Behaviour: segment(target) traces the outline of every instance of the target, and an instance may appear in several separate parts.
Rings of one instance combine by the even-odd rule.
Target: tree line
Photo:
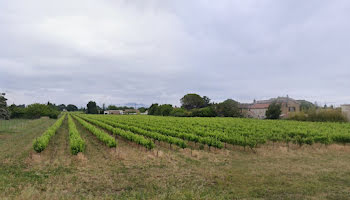
[[[67,111],[79,111],[78,107],[72,104],[68,104],[67,106],[64,104],[57,105],[50,102],[46,103],[48,104],[42,104],[36,103],[28,105],[29,106],[23,105],[17,105],[13,104],[8,107],[9,112],[10,114],[10,118],[25,118],[32,119],[39,118],[43,116],[45,116],[56,119],[61,112],[62,111],[66,110]]]
[[[212,102],[210,98],[206,96],[201,96],[197,94],[191,93],[186,95],[180,99],[181,107],[174,107],[170,104],[166,104],[160,105],[157,103],[152,104],[148,110],[148,115],[168,116],[187,117],[242,117],[239,107],[239,102],[231,99],[228,99],[220,103],[216,103]]]
[[[244,117],[241,112],[239,106],[240,103],[232,99],[228,99],[219,103],[212,102],[210,98],[206,96],[201,96],[197,94],[192,93],[184,95],[180,100],[182,107],[177,107],[170,104],[165,104],[161,105],[157,103],[153,103],[149,108],[142,107],[138,109],[141,113],[148,111],[148,115],[185,117]],[[46,104],[41,104],[37,103],[26,106],[27,105],[17,105],[13,104],[7,107],[6,99],[3,93],[0,96],[0,119],[21,118],[35,119],[44,116],[57,119],[57,118],[61,111],[79,111],[90,114],[104,114],[104,110],[134,110],[134,107],[120,106],[110,105],[106,107],[104,103],[101,108],[93,101],[89,101],[85,108],[83,107],[79,108],[71,103],[67,105],[63,104],[57,105],[50,102]],[[340,109],[332,106],[328,107],[326,105],[322,107],[304,100],[299,100],[301,111],[290,115],[288,119],[300,121],[323,121],[344,122],[349,120],[342,113]],[[281,114],[281,104],[274,102],[269,105],[269,106],[266,112],[266,119],[279,119]]]

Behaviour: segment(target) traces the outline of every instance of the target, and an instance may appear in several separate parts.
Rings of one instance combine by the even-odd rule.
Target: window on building
[[[295,112],[296,108],[295,110],[295,107],[289,107],[289,112]]]

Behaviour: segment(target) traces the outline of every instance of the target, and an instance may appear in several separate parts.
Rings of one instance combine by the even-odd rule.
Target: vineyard
[[[227,145],[240,146],[246,148],[254,149],[268,142],[276,143],[277,142],[286,144],[309,145],[316,143],[327,145],[334,143],[343,144],[350,143],[350,123],[312,123],[308,122],[261,120],[234,118],[187,118],[144,116],[131,115],[127,116],[72,114],[68,114],[68,120],[70,144],[72,154],[76,154],[85,150],[85,143],[76,129],[74,120],[85,128],[104,144],[111,148],[117,146],[117,137],[119,137],[149,149],[155,148],[157,143],[163,142],[169,144],[170,149],[173,145],[179,148],[197,148],[201,149],[213,147],[219,149],[226,148]],[[40,152],[46,148],[51,138],[61,125],[63,120],[66,118],[66,113],[41,136],[35,139],[33,146],[35,151]]]
[[[0,199],[175,199],[349,199],[350,177],[350,146],[349,142],[350,128],[349,123],[317,123],[280,120],[260,120],[236,118],[190,118],[132,115],[91,115],[67,112],[55,119],[44,117],[33,120],[13,120],[2,122],[0,129]]]

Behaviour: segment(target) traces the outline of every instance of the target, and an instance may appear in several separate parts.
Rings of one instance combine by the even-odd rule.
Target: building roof
[[[258,103],[254,104],[241,104],[240,103],[239,108],[244,109],[267,109],[270,104],[268,103]]]
[[[271,103],[275,102],[280,103],[284,103],[293,102],[297,104],[301,104],[299,102],[287,96],[288,97],[281,97],[273,98],[266,100],[253,101],[255,102],[253,103],[243,103],[239,104],[239,108],[242,109],[267,109]]]
[[[278,98],[273,98],[266,100],[261,100],[256,102],[259,104],[269,104],[273,102],[282,103],[294,102],[295,103],[300,104],[299,102],[289,97],[276,97]]]
[[[239,103],[239,108],[243,109],[247,109],[251,107],[253,104],[245,103],[241,103],[240,105]]]
[[[255,104],[251,106],[250,105],[250,109],[267,109],[268,108],[270,104],[266,103],[258,103],[256,104]]]

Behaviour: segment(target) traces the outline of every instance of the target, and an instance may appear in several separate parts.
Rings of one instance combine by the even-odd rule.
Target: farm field
[[[7,121],[7,126],[0,126],[0,199],[350,199],[350,147],[349,143],[350,127],[348,123],[312,123],[288,121],[266,121],[247,119],[217,118],[185,118],[142,116],[111,116],[74,114],[69,116],[64,115],[58,120],[43,118],[35,120]],[[33,142],[42,137],[39,150],[34,150]]]

